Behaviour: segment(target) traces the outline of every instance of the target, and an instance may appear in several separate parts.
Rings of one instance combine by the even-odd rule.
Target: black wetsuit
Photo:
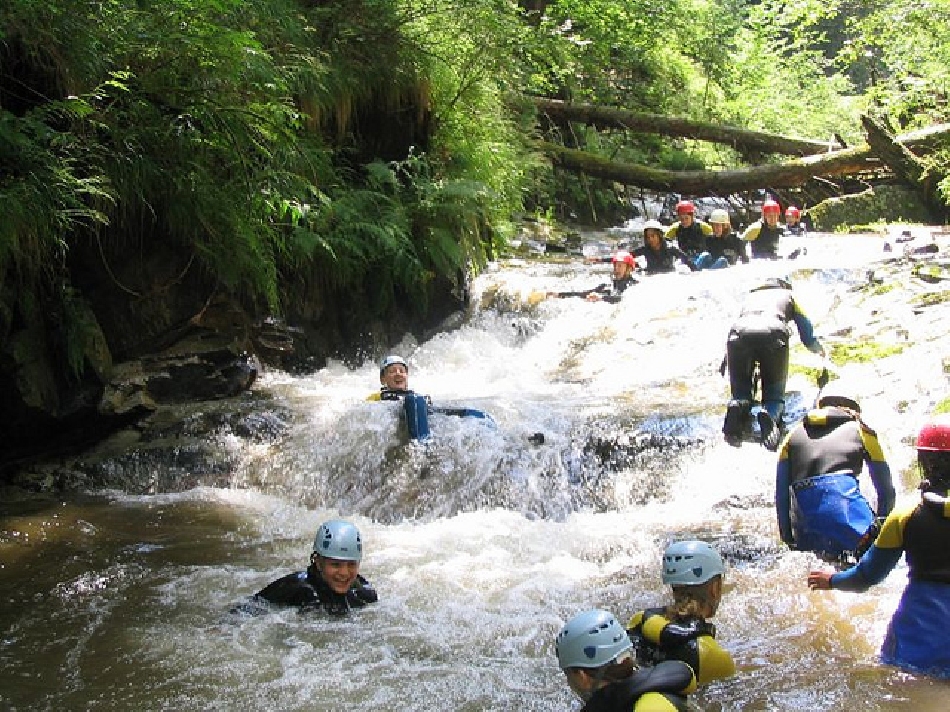
[[[746,244],[735,232],[731,232],[721,237],[712,236],[708,238],[706,242],[706,250],[714,261],[721,257],[725,259],[731,266],[740,261],[747,264],[749,260],[746,249]]]
[[[687,664],[679,661],[662,662],[651,668],[645,668],[638,670],[626,680],[609,684],[597,690],[583,708],[581,712],[635,712],[639,701],[646,694],[658,695],[663,698],[671,710],[688,710],[688,704],[686,696],[687,692],[692,690],[695,682],[693,672]],[[654,705],[649,709],[658,709]]]
[[[360,574],[346,594],[339,594],[331,589],[315,566],[311,565],[307,570],[289,574],[272,582],[248,600],[232,609],[232,612],[254,614],[266,612],[270,605],[286,607],[297,607],[304,610],[321,608],[331,615],[341,615],[346,613],[352,608],[360,608],[369,603],[375,603],[378,599],[378,594],[372,585]]]
[[[593,293],[601,294],[601,300],[610,303],[615,303],[619,302],[624,291],[630,286],[639,282],[632,275],[628,275],[620,279],[613,278],[612,284],[602,284],[590,290],[557,292],[556,295],[559,298],[577,297],[584,298]]]
[[[630,252],[635,257],[643,257],[646,261],[646,274],[668,273],[675,271],[676,262],[680,261],[689,267],[692,272],[697,270],[685,252],[663,238],[660,249],[653,249],[647,243]]]
[[[784,232],[783,226],[779,224],[771,228],[763,219],[751,224],[745,231],[742,238],[747,241],[751,241],[751,257],[756,258],[769,258],[774,259],[778,257],[778,248],[780,239]]]

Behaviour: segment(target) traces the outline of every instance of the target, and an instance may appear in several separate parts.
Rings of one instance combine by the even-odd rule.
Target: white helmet
[[[725,570],[723,561],[718,553],[712,546],[705,542],[697,540],[687,540],[674,543],[668,546],[663,556],[663,565],[662,580],[664,584],[675,585],[697,585],[705,583],[715,576],[724,574]]]
[[[731,221],[728,212],[724,209],[719,208],[712,211],[709,218],[709,222],[721,224],[730,225]]]
[[[643,226],[644,234],[647,229],[654,229],[658,230],[662,233],[665,233],[666,227],[659,221],[655,219],[650,219],[645,222]]]
[[[313,552],[323,557],[333,559],[360,562],[362,555],[362,545],[360,531],[352,524],[342,520],[331,520],[321,525],[316,535],[313,546]]]
[[[380,363],[380,377],[388,367],[395,364],[400,364],[404,366],[408,372],[409,368],[407,363],[400,355],[387,355]]]
[[[633,644],[626,631],[612,614],[604,610],[594,609],[577,615],[567,622],[556,637],[556,649],[559,665],[562,670],[570,668],[599,668],[614,661],[625,652],[633,649]]]

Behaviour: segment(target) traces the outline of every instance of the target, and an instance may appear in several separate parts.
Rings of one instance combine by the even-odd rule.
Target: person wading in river
[[[558,662],[572,691],[585,703],[581,712],[662,712],[688,709],[686,695],[695,691],[695,679],[692,669],[685,663],[673,660],[659,663],[654,667],[637,670],[632,641],[614,616],[607,611],[594,609],[577,615],[567,622],[558,634],[555,643]]]
[[[232,612],[253,614],[266,611],[269,606],[296,607],[302,610],[322,610],[334,615],[342,615],[353,609],[377,602],[379,596],[371,584],[359,573],[363,550],[360,532],[352,523],[341,520],[330,520],[321,525],[315,537],[309,567],[305,570],[289,574],[272,582],[246,602],[234,608]]]
[[[654,274],[674,272],[678,260],[694,272],[698,269],[680,248],[666,240],[664,236],[664,227],[659,221],[652,219],[645,222],[643,229],[644,244],[631,252],[634,258],[643,257],[646,263],[646,274]]]
[[[714,234],[706,240],[708,258],[707,263],[703,265],[703,269],[721,269],[735,264],[739,261],[748,263],[747,244],[732,229],[731,222],[728,212],[723,209],[714,209],[711,214],[709,220]]]
[[[791,431],[781,445],[776,470],[775,504],[781,540],[792,549],[813,552],[831,563],[858,559],[871,544],[879,528],[876,518],[886,517],[893,508],[896,496],[890,470],[877,435],[862,419],[860,405],[848,391],[835,380],[819,397],[816,408],[808,412],[801,423]],[[876,492],[877,514],[860,491],[858,478],[866,462]]]
[[[707,250],[707,242],[709,237],[713,235],[713,228],[707,223],[695,218],[695,206],[690,200],[680,200],[676,205],[677,221],[666,230],[665,236],[666,240],[674,240],[678,246],[688,257],[691,264],[698,269],[706,269],[712,264],[712,260]]]
[[[628,624],[628,634],[634,642],[638,661],[642,664],[653,665],[666,660],[679,660],[691,666],[700,685],[735,674],[735,665],[731,656],[715,640],[716,628],[707,620],[715,615],[721,600],[725,568],[719,553],[706,542],[694,540],[673,542],[664,552],[662,566],[662,582],[672,587],[673,602],[665,607],[648,609],[634,614]]]
[[[875,542],[854,567],[839,573],[829,568],[815,569],[807,575],[809,589],[862,592],[884,580],[904,555],[907,563],[908,581],[897,608],[892,617],[881,650],[881,661],[911,671],[941,678],[950,678],[950,648],[947,644],[946,626],[950,616],[950,413],[935,417],[920,430],[917,440],[918,464],[922,475],[920,499],[894,509],[885,520]]]
[[[777,259],[779,242],[784,232],[783,228],[778,222],[781,212],[780,205],[774,200],[768,199],[763,202],[761,210],[762,215],[761,219],[750,224],[741,235],[743,240],[751,243],[751,258]]]

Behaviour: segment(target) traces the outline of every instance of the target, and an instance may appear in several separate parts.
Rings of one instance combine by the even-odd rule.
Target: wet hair
[[[938,490],[945,491],[950,488],[950,451],[934,450],[918,450],[918,461],[923,479],[921,483],[921,489],[928,490]]]
[[[704,583],[695,585],[673,585],[672,590],[674,600],[672,604],[666,607],[665,616],[671,620],[675,620],[693,617],[705,617],[705,611],[710,608],[714,610],[717,606],[719,597],[713,592],[714,582],[721,581],[722,576],[718,574]]]

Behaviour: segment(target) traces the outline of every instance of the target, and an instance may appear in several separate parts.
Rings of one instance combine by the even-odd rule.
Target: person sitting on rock
[[[634,258],[640,257],[644,258],[646,265],[645,272],[650,275],[654,274],[674,272],[679,261],[693,271],[699,270],[682,249],[666,240],[664,234],[664,227],[658,220],[653,219],[646,221],[643,228],[644,244],[630,252]]]
[[[778,249],[780,239],[784,232],[783,228],[778,222],[781,210],[779,203],[772,199],[766,199],[761,208],[762,217],[748,226],[742,234],[742,240],[751,243],[751,258],[768,259],[775,259],[779,258]]]

